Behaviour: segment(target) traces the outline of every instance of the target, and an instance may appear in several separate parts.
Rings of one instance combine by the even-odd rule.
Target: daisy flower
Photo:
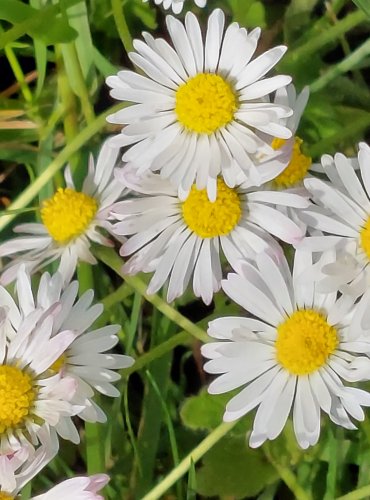
[[[123,154],[123,160],[138,168],[140,174],[147,170],[160,171],[161,175],[187,192],[195,181],[198,189],[205,189],[209,179],[216,180],[217,176],[229,176],[228,186],[233,187],[240,172],[248,177],[257,153],[273,154],[271,146],[259,137],[256,132],[263,132],[269,137],[288,139],[292,133],[284,124],[285,119],[293,113],[288,106],[267,102],[268,95],[291,82],[291,77],[282,75],[264,78],[286,52],[286,46],[276,46],[252,60],[260,35],[259,27],[250,32],[233,22],[224,32],[225,16],[221,9],[215,9],[209,17],[207,32],[203,42],[200,25],[195,15],[189,11],[185,16],[185,25],[171,16],[167,16],[166,23],[174,48],[163,39],[154,39],[149,33],[143,33],[144,41],[134,40],[136,52],[130,54],[131,61],[146,75],[138,74],[132,71],[120,71],[117,76],[108,76],[107,83],[111,88],[112,97],[125,101],[130,101],[134,104],[107,117],[109,122],[126,125],[115,139],[115,144],[122,146],[132,146]]]
[[[310,192],[314,205],[300,213],[300,217],[307,225],[315,230],[323,231],[325,235],[307,237],[302,241],[300,248],[316,252],[335,250],[337,254],[337,262],[330,263],[321,268],[315,265],[313,278],[318,280],[322,290],[336,290],[347,283],[352,286],[342,289],[358,295],[363,293],[369,285],[370,239],[370,178],[369,174],[370,154],[370,147],[364,143],[360,143],[359,148],[358,159],[360,180],[356,173],[356,164],[339,152],[333,158],[327,154],[322,157],[322,167],[330,181],[328,182],[315,178],[306,179],[304,183],[306,188]]]
[[[101,229],[109,230],[110,226],[107,219],[111,205],[120,197],[124,189],[113,181],[113,169],[115,165],[119,149],[112,147],[108,139],[103,145],[99,154],[95,168],[92,156],[90,159],[89,170],[82,187],[81,191],[76,190],[68,166],[65,171],[66,188],[59,188],[51,198],[44,201],[41,207],[41,217],[42,223],[27,223],[16,226],[14,232],[26,234],[6,242],[0,245],[0,257],[7,257],[17,255],[5,268],[0,279],[1,284],[6,285],[15,279],[19,267],[25,262],[28,272],[34,272],[56,260],[60,260],[58,270],[62,275],[66,284],[70,280],[76,268],[78,261],[83,261],[94,265],[97,261],[89,250],[91,242],[96,242],[103,245],[112,246],[112,242],[101,233]]]
[[[52,276],[45,272],[41,278],[36,298],[35,309],[42,311],[54,310],[51,338],[55,337],[61,331],[73,332],[73,339],[64,350],[59,357],[47,366],[49,373],[54,375],[73,380],[75,387],[75,391],[71,398],[71,403],[80,409],[75,413],[82,419],[91,422],[106,422],[106,416],[99,406],[93,401],[95,390],[107,396],[116,397],[121,394],[111,383],[117,381],[122,377],[116,370],[129,367],[134,363],[134,359],[129,356],[110,353],[106,352],[118,343],[117,333],[121,328],[117,325],[110,325],[96,329],[92,329],[92,324],[103,312],[102,304],[92,305],[94,295],[93,290],[87,290],[77,301],[78,287],[78,282],[74,281],[63,290],[63,281],[59,272]],[[71,418],[67,415],[59,419],[56,430],[62,437],[75,443],[79,443],[79,434]]]
[[[288,243],[298,242],[304,234],[298,226],[276,209],[273,205],[283,205],[303,208],[308,205],[307,200],[295,194],[272,191],[264,191],[241,184],[233,188],[228,187],[220,177],[217,181],[217,199],[212,203],[208,198],[205,190],[199,190],[193,185],[185,201],[180,198],[176,189],[171,183],[155,174],[149,173],[143,178],[137,176],[136,172],[127,167],[117,170],[117,177],[131,189],[143,195],[117,203],[112,215],[120,221],[114,225],[114,232],[129,238],[121,247],[120,255],[124,256],[135,254],[124,264],[123,271],[129,274],[134,274],[141,271],[154,273],[148,288],[148,293],[154,293],[160,289],[169,277],[167,297],[169,302],[182,294],[193,276],[193,289],[196,296],[200,296],[206,304],[210,304],[214,292],[219,290],[222,278],[221,251],[232,267],[236,268],[240,259],[253,257],[258,253],[270,249],[280,254],[280,247],[269,233]]]
[[[45,493],[31,498],[31,500],[64,500],[69,497],[75,500],[104,500],[104,497],[97,493],[109,482],[109,477],[105,474],[97,474],[89,477],[75,477],[62,482]]]
[[[70,328],[53,332],[57,303],[46,309],[36,308],[34,302],[29,280],[24,267],[20,267],[17,279],[18,304],[2,286],[0,291],[0,363],[0,454],[7,453],[18,449],[22,446],[39,444],[39,433],[43,424],[56,428],[61,418],[75,415],[79,409],[70,403],[78,385],[73,377],[62,378],[59,374],[51,375],[47,369],[62,356],[75,337],[75,333]]]
[[[40,429],[39,438],[42,444],[36,451],[31,446],[23,446],[14,452],[8,453],[0,454],[0,499],[14,499],[21,489],[42,469],[54,458],[58,450],[58,440],[55,433],[50,431],[45,425]]]
[[[303,180],[306,176],[312,165],[312,159],[301,151],[303,141],[296,133],[303,113],[308,101],[309,95],[309,88],[305,87],[297,96],[295,85],[291,84],[286,87],[279,89],[276,93],[274,103],[283,106],[292,108],[293,114],[287,119],[286,126],[292,131],[292,137],[289,139],[274,138],[270,144],[273,149],[279,151],[287,151],[288,157],[288,161],[284,168],[271,182],[275,189],[291,189],[302,185]]]
[[[370,294],[366,294],[356,306],[342,298],[338,299],[336,292],[327,294],[318,293],[313,284],[301,284],[300,275],[311,262],[311,253],[296,251],[292,276],[285,258],[281,256],[278,265],[268,254],[260,254],[257,258],[257,268],[245,262],[241,265],[241,275],[231,274],[222,283],[223,289],[229,297],[248,311],[253,317],[229,317],[217,319],[209,323],[209,335],[218,340],[202,347],[202,354],[210,359],[203,368],[209,373],[222,374],[209,385],[210,394],[220,394],[242,387],[241,391],[228,402],[224,416],[224,421],[234,421],[257,407],[254,422],[249,441],[251,447],[258,447],[266,441],[275,439],[282,431],[289,415],[292,411],[295,435],[300,446],[305,448],[318,442],[320,431],[320,414],[322,409],[333,422],[348,429],[356,429],[350,417],[360,421],[364,420],[363,406],[370,406],[370,394],[358,388],[344,385],[343,381],[350,382],[369,380],[370,361],[367,356],[370,352],[369,320]]]
[[[182,12],[183,7],[185,0],[154,0],[154,4],[158,5],[162,4],[164,9],[168,9],[171,7],[174,14],[178,14]],[[206,6],[207,0],[194,0],[195,4],[199,7],[202,8]],[[148,2],[148,0],[143,0],[144,3]]]

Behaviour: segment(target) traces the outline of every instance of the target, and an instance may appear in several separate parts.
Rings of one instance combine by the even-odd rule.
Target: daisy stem
[[[123,274],[121,270],[122,266],[122,260],[113,249],[100,246],[95,246],[94,251],[96,257],[113,270],[124,279],[126,283],[143,296],[143,298],[155,306],[158,310],[181,328],[203,342],[209,341],[207,334],[198,326],[193,323],[180,313],[157,294],[149,295],[146,294],[147,285],[142,280],[136,276],[128,276]]]
[[[368,485],[353,491],[345,495],[339,497],[338,496],[336,500],[358,500],[366,498],[368,498],[370,494],[370,485]]]
[[[82,71],[81,65],[78,57],[76,48],[75,43],[65,44],[63,55],[64,61],[68,61],[69,66],[71,74],[74,82],[75,90],[80,100],[82,112],[83,112],[86,121],[89,125],[94,121],[95,115],[93,107],[91,103],[90,97]]]
[[[95,120],[80,131],[70,143],[65,146],[64,148],[41,174],[37,177],[33,183],[21,193],[9,207],[9,211],[12,211],[25,208],[37,195],[40,191],[66,163],[72,155],[81,149],[92,137],[103,129],[106,123],[106,117],[110,114],[122,109],[123,105],[121,103],[112,107],[94,119]],[[6,213],[8,214],[0,219],[0,230],[4,229],[15,217],[16,213]]]
[[[85,433],[87,465],[87,470],[89,474],[101,473],[106,471],[105,462],[105,458],[103,437],[100,425],[101,424],[85,422]],[[89,289],[94,289],[94,282],[91,264],[80,263],[77,270],[79,285],[79,294],[80,296]],[[95,395],[95,401],[99,406],[99,399],[98,395]]]
[[[322,89],[326,86],[332,81],[340,75],[347,72],[351,70],[355,67],[364,59],[370,54],[370,40],[367,40],[359,47],[349,55],[340,62],[331,68],[319,78],[312,83],[310,87],[311,92],[316,92]]]
[[[340,20],[334,25],[321,31],[318,37],[317,32],[314,37],[309,37],[308,41],[295,49],[291,49],[283,61],[282,66],[289,62],[308,59],[311,55],[316,53],[324,47],[340,37],[358,25],[366,21],[367,21],[367,15],[362,11],[359,10],[349,14],[344,18]]]
[[[24,73],[12,48],[8,44],[5,48],[5,53],[9,63],[16,78],[24,98],[27,103],[31,103],[33,99],[32,94],[28,85],[25,79]]]
[[[111,0],[112,9],[115,22],[118,33],[123,45],[126,52],[127,53],[133,50],[133,46],[132,39],[126,20],[124,14],[124,10],[122,4],[122,0]]]
[[[299,484],[295,475],[290,468],[283,465],[276,461],[272,456],[270,452],[265,449],[265,454],[267,458],[271,464],[276,470],[279,474],[281,478],[289,489],[293,492],[294,496],[297,500],[312,500],[311,495],[304,491],[303,487]]]
[[[237,421],[233,422],[225,422],[221,424],[213,431],[196,447],[180,462],[178,466],[173,469],[161,482],[142,498],[142,500],[157,500],[190,469],[191,466],[197,462],[224,436],[236,425]]]

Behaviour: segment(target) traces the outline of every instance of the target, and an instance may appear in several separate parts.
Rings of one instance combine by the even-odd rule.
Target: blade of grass
[[[163,480],[146,495],[140,500],[157,500],[162,497],[163,494],[185,474],[193,464],[198,462],[205,454],[208,451],[224,436],[236,425],[237,421],[230,423],[222,423],[213,431],[196,447],[180,462],[178,466],[171,471]]]

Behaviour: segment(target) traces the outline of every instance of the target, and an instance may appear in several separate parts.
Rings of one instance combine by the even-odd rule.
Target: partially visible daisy
[[[93,290],[87,290],[77,301],[78,281],[71,282],[63,291],[63,280],[58,272],[51,277],[48,273],[44,273],[41,278],[34,307],[40,311],[54,310],[51,338],[56,337],[60,331],[67,331],[73,333],[73,339],[64,350],[59,357],[47,366],[48,373],[72,380],[75,386],[75,390],[71,397],[71,403],[79,409],[76,414],[83,419],[92,422],[106,422],[106,416],[99,406],[94,402],[94,390],[111,397],[116,397],[121,393],[111,384],[121,378],[117,370],[131,366],[134,362],[133,357],[106,352],[118,343],[117,333],[121,328],[117,325],[110,325],[95,329],[91,329],[93,323],[103,312],[102,304],[92,304],[94,296]],[[56,429],[63,438],[68,439],[75,443],[79,443],[79,435],[71,418],[67,415],[59,419]],[[31,292],[28,299],[31,300]]]
[[[89,170],[82,187],[81,191],[76,190],[68,166],[65,171],[66,188],[59,188],[52,198],[44,201],[41,207],[41,215],[42,223],[27,223],[19,225],[14,228],[15,232],[28,234],[8,241],[0,245],[0,257],[16,256],[4,269],[0,278],[0,282],[5,285],[15,280],[18,268],[25,262],[28,272],[34,272],[56,260],[60,261],[58,270],[62,275],[66,284],[70,280],[79,261],[95,264],[96,260],[89,249],[92,241],[103,245],[112,246],[112,242],[102,234],[101,229],[109,230],[108,214],[111,206],[123,194],[124,188],[113,181],[113,170],[115,166],[119,150],[111,145],[109,140],[102,145],[95,168],[92,156],[90,157]]]
[[[199,190],[206,188],[209,180],[228,176],[228,185],[233,188],[240,172],[247,178],[253,169],[256,153],[269,155],[274,152],[270,145],[258,136],[256,132],[263,132],[270,140],[274,137],[288,139],[292,134],[284,122],[293,112],[288,106],[267,102],[269,94],[290,83],[291,77],[282,75],[264,78],[286,52],[286,46],[276,46],[252,60],[260,35],[260,29],[256,28],[250,32],[233,22],[224,32],[225,16],[221,9],[215,9],[209,17],[207,32],[203,42],[199,21],[193,13],[187,12],[184,24],[171,16],[167,16],[166,23],[174,48],[163,39],[154,39],[149,33],[143,33],[145,41],[135,40],[134,45],[137,52],[130,54],[130,59],[146,76],[130,71],[120,71],[117,76],[108,76],[107,83],[111,88],[112,97],[135,104],[107,117],[109,122],[126,125],[114,141],[118,146],[132,146],[123,154],[123,160],[139,169],[139,175],[147,170],[158,171],[176,186],[187,192],[194,182]]]
[[[351,418],[362,421],[365,417],[362,406],[370,406],[370,394],[356,387],[344,385],[343,381],[349,382],[368,381],[370,377],[370,348],[369,323],[370,293],[366,294],[356,306],[344,297],[337,299],[336,292],[323,294],[317,291],[313,284],[302,283],[300,276],[311,263],[311,253],[296,251],[292,276],[284,256],[276,263],[268,254],[259,254],[256,267],[246,263],[241,264],[241,275],[229,274],[222,284],[224,290],[230,298],[246,309],[253,317],[229,317],[217,319],[209,323],[208,334],[218,340],[202,347],[202,354],[210,359],[203,368],[209,373],[221,375],[209,385],[209,393],[214,394],[224,393],[237,388],[243,389],[227,403],[224,421],[234,421],[257,407],[249,442],[252,447],[258,447],[266,441],[275,439],[282,431],[291,412],[294,429],[298,444],[303,448],[317,443],[320,433],[320,416],[321,410],[328,414],[333,422],[348,429],[356,429]]]
[[[23,446],[15,451],[4,454],[0,454],[0,499],[14,499],[19,491],[34,477],[54,458],[58,451],[58,440],[55,433],[50,431],[46,426],[42,426],[38,435],[42,444],[36,451],[30,446]]]
[[[171,7],[174,14],[178,14],[182,12],[183,7],[185,0],[154,0],[154,4],[158,5],[162,4],[164,9],[168,9]],[[194,0],[195,4],[199,7],[202,8],[206,6],[207,0]],[[143,0],[143,2],[148,2],[148,0]]]
[[[292,131],[292,137],[289,139],[274,138],[269,145],[276,151],[288,151],[288,162],[284,169],[271,181],[274,188],[279,189],[291,189],[303,186],[303,180],[307,175],[312,165],[312,159],[302,151],[303,141],[296,133],[303,113],[308,101],[309,95],[309,88],[305,87],[297,96],[295,85],[291,84],[286,87],[282,88],[277,91],[273,103],[292,108],[293,114],[287,119],[286,126]]]
[[[370,281],[370,179],[369,171],[370,157],[370,147],[364,143],[359,143],[358,161],[360,170],[360,180],[356,173],[356,164],[339,152],[333,158],[327,154],[322,157],[322,167],[330,181],[328,182],[315,178],[306,179],[304,183],[306,188],[310,192],[314,205],[300,212],[300,216],[307,225],[315,230],[323,231],[326,235],[306,237],[299,247],[314,252],[322,252],[328,250],[335,250],[337,254],[337,262],[328,264],[323,268],[315,267],[319,274],[311,276],[318,280],[322,291],[340,289],[343,284],[354,284],[350,288],[346,287],[346,291],[351,290],[358,295],[362,293],[368,288]]]
[[[177,191],[168,181],[155,174],[147,174],[144,178],[138,177],[135,171],[127,167],[117,171],[117,176],[131,189],[143,195],[117,203],[112,214],[120,221],[114,225],[114,233],[128,237],[120,252],[122,256],[134,254],[124,265],[123,272],[133,274],[141,271],[154,273],[148,288],[148,293],[154,293],[161,288],[168,279],[167,300],[171,301],[182,294],[192,277],[194,294],[201,297],[206,304],[210,304],[214,292],[219,290],[222,277],[221,252],[235,269],[240,259],[253,258],[256,254],[270,250],[279,254],[281,249],[271,234],[288,243],[298,242],[304,234],[298,226],[276,209],[275,205],[293,206],[302,208],[308,205],[307,200],[297,195],[273,191],[264,191],[241,184],[233,188],[228,187],[222,179],[218,178],[217,197],[215,203],[209,200],[205,190],[200,190],[194,185],[185,201],[179,198]]]
[[[97,474],[89,477],[77,477],[66,480],[52,488],[48,492],[31,498],[31,500],[66,500],[68,497],[72,500],[104,500],[103,496],[98,494],[101,489],[109,482],[109,477],[105,474]]]
[[[56,311],[60,305],[56,303],[47,309],[35,308],[29,278],[22,266],[17,276],[17,288],[18,304],[4,288],[0,286],[0,380],[0,454],[17,450],[23,446],[39,444],[39,434],[44,424],[55,429],[61,418],[74,415],[80,410],[70,402],[76,390],[77,384],[74,378],[68,376],[63,378],[58,374],[52,376],[47,369],[62,356],[75,337],[75,333],[69,329],[53,331]]]

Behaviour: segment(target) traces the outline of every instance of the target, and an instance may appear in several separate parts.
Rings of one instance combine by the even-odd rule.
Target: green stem
[[[370,53],[370,40],[368,40],[365,42],[353,52],[339,63],[332,67],[323,75],[311,84],[310,87],[311,92],[316,92],[322,89],[338,76],[351,70],[361,61],[367,57]]]
[[[286,467],[279,463],[274,459],[270,453],[265,450],[265,454],[267,458],[271,464],[276,470],[281,478],[290,490],[293,492],[294,496],[297,500],[313,500],[310,494],[306,493],[299,483],[295,475],[290,468]]]
[[[173,350],[175,346],[188,344],[191,337],[187,331],[183,331],[174,335],[167,340],[163,342],[138,358],[133,366],[126,368],[122,371],[122,376],[128,376],[131,374],[140,370],[157,359],[163,356],[167,353]]]
[[[89,94],[78,57],[76,47],[74,43],[70,43],[66,45],[65,43],[63,57],[64,55],[64,60],[68,59],[68,63],[71,71],[73,74],[73,79],[75,87],[75,90],[80,100],[81,104],[81,108],[87,123],[90,124],[94,121],[95,115],[93,107],[91,103]]]
[[[115,22],[117,30],[125,50],[127,53],[133,50],[133,44],[131,35],[124,15],[124,12],[121,0],[111,0],[112,9]]]
[[[122,103],[112,107],[100,115],[96,117],[94,121],[86,127],[68,144],[64,148],[37,179],[26,189],[22,193],[9,207],[10,211],[21,209],[25,207],[36,197],[39,192],[67,162],[71,156],[83,146],[97,133],[106,125],[106,117],[110,114],[122,109]],[[0,231],[6,227],[15,217],[16,213],[10,213],[0,219]]]
[[[85,434],[87,469],[88,474],[92,474],[105,472],[106,469],[105,464],[105,458],[103,437],[101,428],[101,424],[86,422],[85,425]],[[79,283],[79,294],[80,296],[86,291],[90,289],[94,289],[94,280],[91,265],[84,263],[80,263],[77,270]],[[99,405],[99,399],[98,395],[95,395],[95,402]]]
[[[149,296],[146,292],[147,285],[142,280],[136,276],[126,276],[122,271],[122,260],[113,249],[100,246],[96,246],[94,250],[96,257],[113,270],[126,281],[126,283],[141,294],[144,298],[146,300],[155,306],[158,310],[181,328],[203,342],[207,342],[209,339],[206,333],[198,326],[193,323],[181,314],[158,295],[154,294]]]
[[[25,79],[25,77],[21,67],[15,54],[13,50],[10,46],[5,46],[5,52],[6,56],[14,74],[20,87],[20,89],[26,102],[31,103],[33,99],[32,94],[28,85]]]
[[[123,283],[118,289],[113,292],[102,299],[101,302],[104,306],[104,310],[108,310],[112,307],[119,302],[123,302],[126,298],[133,294],[133,290],[125,283]]]
[[[190,469],[191,465],[201,459],[205,454],[208,451],[224,436],[236,425],[237,421],[230,423],[222,423],[213,431],[195,448],[180,462],[178,466],[173,469],[161,482],[146,495],[141,500],[157,500]]]
[[[356,11],[349,14],[344,18],[338,21],[338,23],[328,28],[324,31],[311,37],[306,43],[290,51],[285,58],[283,65],[289,61],[308,60],[311,55],[316,53],[324,47],[340,37],[358,25],[367,20],[366,14],[362,11]]]
[[[339,497],[338,496],[336,500],[360,500],[369,497],[370,493],[370,484],[359,489],[353,491],[345,495]]]

